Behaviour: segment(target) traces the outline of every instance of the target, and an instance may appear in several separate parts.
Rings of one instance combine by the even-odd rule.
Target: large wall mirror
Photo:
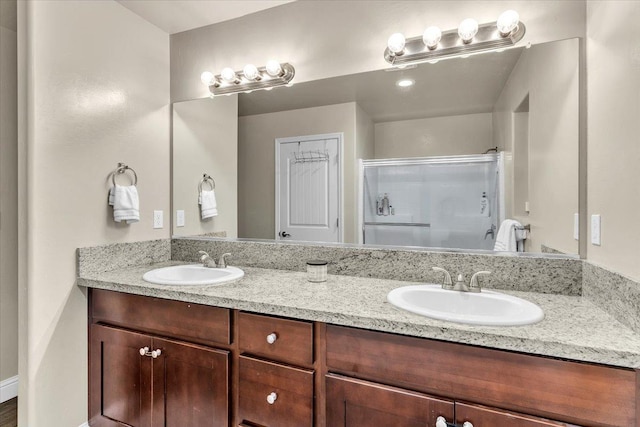
[[[572,39],[391,70],[383,70],[302,83],[285,88],[175,103],[173,107],[173,235],[334,242],[455,249],[494,250],[502,222],[514,219],[527,230],[518,231],[516,251],[577,255],[579,111],[579,39]],[[211,204],[209,191],[215,191],[215,216],[207,217],[198,202],[200,189],[205,192],[205,204]]]

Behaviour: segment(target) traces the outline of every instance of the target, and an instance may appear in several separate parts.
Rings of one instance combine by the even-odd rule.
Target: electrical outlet
[[[176,226],[179,227],[184,227],[185,225],[185,211],[183,210],[177,210],[176,213]]]
[[[579,240],[579,215],[580,214],[576,213],[574,215],[574,220],[573,237],[575,240]]]
[[[591,215],[591,244],[601,246],[601,217],[598,213],[598,215]]]
[[[154,210],[153,221],[153,228],[155,229],[159,229],[163,228],[163,211],[161,210]]]

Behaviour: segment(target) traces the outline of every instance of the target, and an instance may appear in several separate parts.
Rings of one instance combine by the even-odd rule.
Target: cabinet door
[[[570,427],[568,426],[578,427],[571,424],[553,421],[505,411],[493,408],[476,405],[466,404],[457,402],[455,406],[456,414],[456,424],[463,425],[466,421],[472,425],[467,427],[507,427],[511,426],[526,427]]]
[[[333,427],[389,427],[393,426],[412,427],[432,427],[436,425],[436,421],[439,416],[444,417],[446,421],[452,422],[454,413],[454,405],[452,401],[443,400],[419,393],[328,373],[326,377],[327,401],[327,425]]]
[[[140,356],[140,348],[151,346],[151,338],[145,335],[118,329],[97,325],[91,325],[90,330],[89,379],[89,413],[91,426],[118,426],[151,427],[151,376],[152,362],[151,357]]]
[[[154,360],[153,373],[153,427],[220,427],[229,425],[229,414],[228,410],[229,398],[229,352],[181,342],[153,338],[153,349],[161,349],[161,355]]]

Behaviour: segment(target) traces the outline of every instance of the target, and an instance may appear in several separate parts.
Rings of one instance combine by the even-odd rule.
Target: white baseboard
[[[88,422],[86,422],[82,424],[78,427],[89,427],[89,426]]]
[[[2,403],[13,398],[17,397],[18,393],[18,375],[13,377],[9,378],[0,382],[0,403]]]

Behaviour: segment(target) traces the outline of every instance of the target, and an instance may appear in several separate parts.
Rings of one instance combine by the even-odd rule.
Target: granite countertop
[[[141,277],[151,269],[183,263],[177,262],[164,262],[101,273],[86,273],[77,279],[78,286],[103,289],[282,316],[453,342],[630,368],[640,368],[640,336],[582,297],[510,291],[499,291],[537,303],[544,311],[546,319],[534,325],[511,327],[490,327],[466,325],[431,319],[401,310],[387,302],[386,295],[392,289],[417,283],[391,280],[335,275],[329,275],[326,283],[309,283],[304,272],[242,267],[246,275],[238,281],[214,286],[169,286],[147,283]]]

